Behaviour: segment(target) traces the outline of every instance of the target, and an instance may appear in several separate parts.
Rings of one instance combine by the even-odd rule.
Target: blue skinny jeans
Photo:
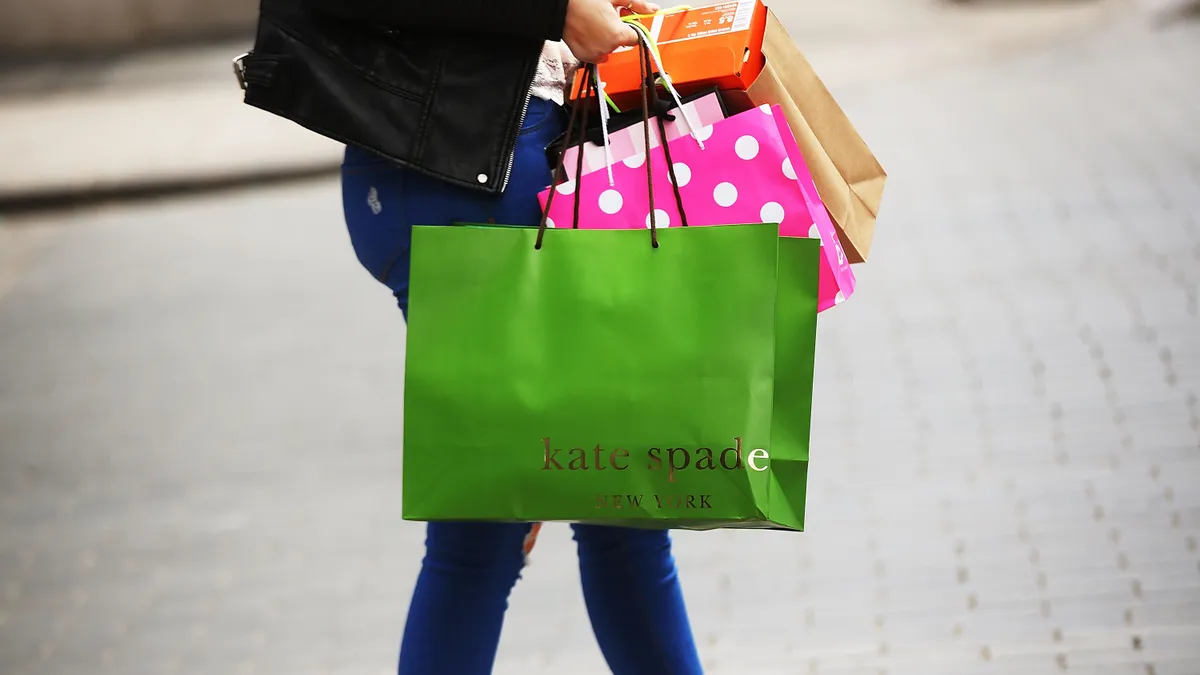
[[[412,225],[446,225],[454,221],[537,225],[541,214],[536,195],[552,181],[545,149],[565,128],[564,110],[554,104],[533,98],[518,143],[509,188],[500,196],[460,188],[398,167],[370,153],[348,147],[342,173],[344,213],[353,247],[364,268],[392,290],[402,312],[407,312],[410,243]],[[427,526],[426,553],[408,614],[399,661],[399,675],[485,675],[492,672],[509,596],[525,564],[524,541],[532,525],[489,523],[431,523]],[[574,525],[583,591],[594,633],[613,675],[700,675],[702,671],[688,619],[668,532],[583,525]]]

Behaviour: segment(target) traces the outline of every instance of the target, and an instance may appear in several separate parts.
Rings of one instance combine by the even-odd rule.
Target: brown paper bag
[[[764,71],[744,94],[725,92],[732,106],[748,108],[765,104],[782,106],[822,198],[838,228],[843,247],[852,263],[865,262],[868,258],[887,174],[786,31],[773,12],[768,15],[763,52],[767,62]]]

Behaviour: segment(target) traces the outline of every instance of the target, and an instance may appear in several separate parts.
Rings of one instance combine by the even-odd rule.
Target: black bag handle
[[[598,86],[598,67],[592,64],[586,66],[579,96],[571,101],[572,110],[565,137],[555,170],[556,176],[562,173],[567,150],[578,145],[577,162],[575,177],[574,207],[572,229],[578,229],[582,198],[583,146],[586,142],[588,126],[588,108],[593,93],[599,105],[603,105]],[[655,207],[650,135],[650,119],[652,110],[658,110],[660,106],[655,78],[657,74],[645,36],[639,31],[639,45],[642,105],[649,211],[649,225],[652,248],[658,248],[657,211]],[[662,116],[655,114],[674,195],[681,218],[681,226],[687,227],[688,223],[678,182],[667,139],[665,122]],[[545,232],[548,227],[549,215],[558,186],[551,187],[539,227],[535,250],[542,249]],[[582,122],[578,127],[578,139],[574,135],[582,107]]]

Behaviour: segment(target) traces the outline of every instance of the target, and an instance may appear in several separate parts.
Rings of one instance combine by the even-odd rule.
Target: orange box
[[[713,87],[729,90],[745,90],[755,81],[765,65],[762,49],[768,12],[761,0],[731,0],[716,2],[701,0],[701,4],[692,8],[641,19],[658,44],[664,68],[682,96]],[[641,69],[638,48],[623,48],[612,55],[608,62],[600,65],[600,79],[606,83],[606,90],[619,106],[640,105]],[[578,78],[576,88],[582,83]]]

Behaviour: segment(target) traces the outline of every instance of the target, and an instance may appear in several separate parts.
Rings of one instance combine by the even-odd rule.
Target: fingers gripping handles
[[[644,146],[649,209],[649,231],[652,248],[659,248],[657,213],[655,205],[650,119],[652,109],[657,109],[658,93],[655,81],[661,76],[674,96],[678,98],[661,69],[661,64],[656,68],[653,42],[644,27],[639,24],[632,24],[638,30],[640,59]],[[572,110],[562,151],[558,154],[555,176],[562,174],[567,149],[584,144],[587,133],[590,107],[594,100],[600,107],[604,106],[597,65],[586,65],[579,97],[572,100]],[[655,115],[660,138],[682,226],[687,227],[688,223],[668,143],[665,122],[661,115]],[[572,229],[578,229],[582,199],[583,152],[577,152]],[[544,236],[550,221],[549,216],[558,188],[554,187],[550,190],[539,228],[535,249],[540,250],[544,243]],[[606,124],[605,113],[601,107],[601,124]],[[687,120],[690,132],[696,129]],[[607,145],[607,129],[604,139]],[[683,105],[678,107],[683,113]]]

